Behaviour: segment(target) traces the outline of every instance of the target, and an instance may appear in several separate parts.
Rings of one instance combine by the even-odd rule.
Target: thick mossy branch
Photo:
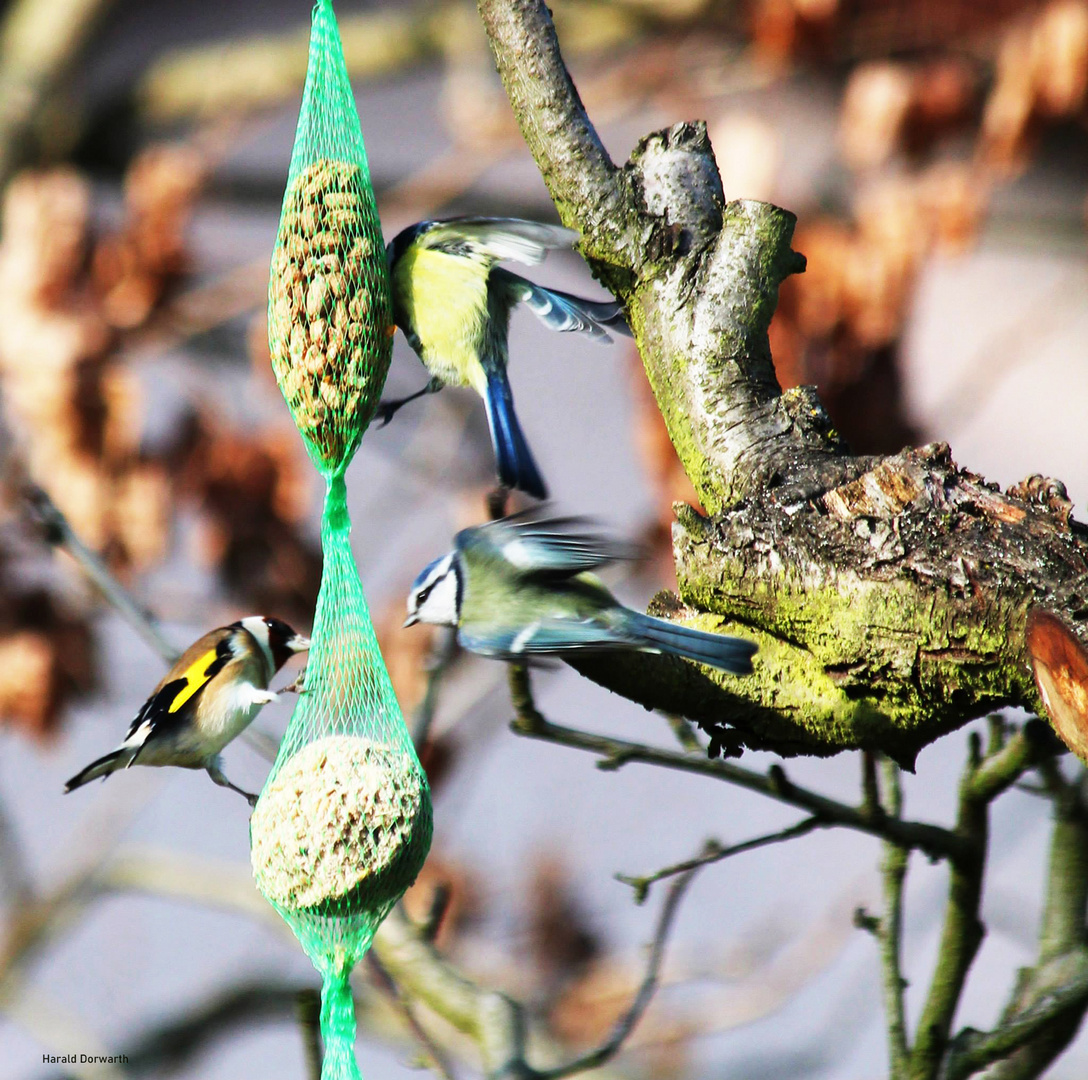
[[[774,486],[710,519],[680,505],[673,541],[682,605],[658,597],[655,612],[707,629],[749,636],[760,645],[753,675],[742,679],[712,674],[681,661],[578,660],[579,671],[650,707],[680,710],[714,734],[714,724],[731,724],[740,745],[778,749],[781,753],[832,753],[847,746],[881,750],[909,768],[921,747],[986,711],[1006,706],[1042,711],[1025,643],[1026,615],[1035,604],[1084,620],[1088,535],[1065,512],[1016,494],[1005,494],[955,465],[941,444],[878,460],[846,459],[838,484],[823,488],[827,462],[816,462],[814,482],[804,490]]]
[[[542,0],[477,0],[497,64],[524,135],[564,222],[582,232],[582,250],[600,279],[622,298],[651,384],[674,445],[709,519],[685,508],[673,535],[681,597],[688,608],[670,613],[706,628],[749,636],[760,645],[755,674],[742,680],[713,674],[684,662],[638,656],[579,659],[577,670],[636,702],[696,719],[725,750],[764,746],[785,753],[827,753],[858,747],[884,751],[908,768],[920,748],[967,721],[1006,704],[1040,710],[1024,642],[1025,621],[1032,604],[1044,604],[1074,625],[1087,617],[1088,546],[1085,530],[1071,522],[1059,484],[1008,496],[954,465],[946,447],[936,446],[883,459],[853,458],[833,430],[812,387],[780,392],[766,334],[784,277],[803,270],[804,258],[790,249],[794,216],[767,203],[727,201],[703,123],[682,123],[644,138],[621,169],[603,149],[563,63],[551,19]]]

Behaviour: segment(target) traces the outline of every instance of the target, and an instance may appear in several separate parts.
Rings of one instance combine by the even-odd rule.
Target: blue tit
[[[631,551],[594,535],[571,531],[572,519],[532,520],[519,515],[461,531],[455,538],[455,550],[428,565],[415,580],[409,596],[406,626],[421,622],[458,627],[458,642],[469,651],[520,663],[536,657],[618,649],[671,654],[738,675],[750,673],[757,646],[748,640],[694,630],[623,607],[591,571],[619,557],[630,557]]]
[[[471,388],[484,399],[500,484],[545,499],[546,487],[517,420],[507,371],[509,322],[512,309],[522,302],[551,330],[584,332],[598,342],[611,342],[610,330],[630,334],[618,302],[593,302],[538,285],[496,265],[506,259],[532,265],[542,262],[549,249],[571,246],[579,235],[569,229],[516,219],[469,217],[441,221],[426,220],[401,231],[387,247],[392,282],[394,319],[433,378],[425,389],[412,397],[381,405],[380,414],[386,422],[404,402],[447,385]]]
[[[267,688],[271,678],[293,654],[306,651],[311,643],[280,619],[252,616],[207,633],[187,649],[157,685],[132,722],[124,740],[115,750],[91,763],[64,785],[67,793],[95,779],[134,765],[169,766],[206,770],[215,783],[241,793],[254,805],[258,797],[232,785],[221,771],[220,751],[249,725],[261,708],[278,697]]]

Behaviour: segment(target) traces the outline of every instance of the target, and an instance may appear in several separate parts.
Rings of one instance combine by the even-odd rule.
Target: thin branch
[[[43,528],[47,542],[66,551],[80,567],[108,603],[123,616],[142,638],[165,662],[172,663],[180,653],[164,637],[150,614],[134,600],[99,557],[83,543],[46,491],[35,483],[27,482],[23,486],[23,494],[28,505]]]
[[[937,962],[920,1018],[910,1062],[911,1080],[936,1080],[949,1047],[949,1035],[968,973],[986,932],[979,915],[989,832],[989,804],[1029,769],[1052,753],[1048,730],[1040,720],[1030,721],[998,750],[984,758],[978,733],[971,732],[967,765],[961,783],[956,832],[967,842],[967,851],[951,859],[949,885]]]
[[[307,988],[297,992],[295,1010],[303,1044],[308,1080],[320,1080],[323,1062],[323,1053],[320,1029],[320,1019],[321,1005],[320,992],[312,988]]]
[[[807,811],[830,825],[840,825],[894,842],[906,848],[920,850],[932,859],[948,859],[968,854],[969,844],[953,831],[932,824],[898,819],[842,803],[803,788],[790,781],[782,768],[776,765],[763,774],[724,761],[659,749],[648,745],[594,734],[548,722],[536,709],[523,687],[529,678],[523,669],[511,664],[508,675],[516,717],[510,728],[517,734],[594,753],[602,757],[599,769],[618,769],[630,763],[643,763],[685,771],[732,783]]]
[[[366,961],[380,990],[389,998],[428,1058],[428,1064],[445,1080],[455,1080],[454,1073],[442,1051],[421,1024],[410,1003],[379,958],[372,950],[366,954]]]
[[[954,1042],[942,1080],[964,1080],[991,1064],[1005,1059],[1040,1036],[1048,1035],[1055,1025],[1071,1015],[1083,1014],[1088,1003],[1088,950],[1080,949],[1077,956],[1077,971],[1063,985],[1050,991],[1035,1004],[992,1032],[980,1032],[969,1028],[962,1031]],[[1029,1075],[1040,1075],[1037,1070]]]
[[[1076,1035],[1088,1007],[1088,993],[1078,993],[1078,984],[1084,985],[1088,959],[1085,922],[1088,909],[1088,812],[1079,780],[1066,781],[1053,758],[1042,761],[1038,769],[1054,806],[1044,909],[1040,925],[1038,959],[1034,967],[1022,969],[998,1028],[990,1034],[965,1030],[956,1037],[949,1054],[949,1074],[957,1078],[992,1064],[987,1074],[994,1080],[1029,1080],[1042,1075]]]
[[[615,875],[615,879],[634,888],[636,904],[644,902],[652,885],[661,880],[721,861],[732,856],[802,836],[829,824],[819,816],[812,816],[777,832],[766,834],[726,847],[715,841],[709,841],[701,854],[661,869],[647,876]]]
[[[616,1055],[642,1018],[656,990],[662,961],[668,937],[672,928],[678,908],[691,882],[701,867],[697,864],[685,871],[670,885],[652,942],[646,971],[639,989],[626,1013],[618,1021],[609,1037],[597,1048],[563,1065],[536,1073],[538,1080],[554,1080],[599,1067]]]
[[[883,975],[883,983],[891,1078],[895,1080],[906,1080],[909,1060],[904,994],[907,984],[902,974],[901,953],[903,910],[903,891],[909,856],[908,850],[893,842],[885,841],[881,870],[883,882],[884,910],[878,929]],[[889,759],[884,759],[884,772],[888,809],[893,818],[900,818],[902,811],[902,796],[898,766]]]
[[[460,649],[457,642],[456,632],[445,628],[439,628],[435,641],[425,662],[425,670],[427,676],[425,694],[413,714],[411,733],[413,741],[417,749],[421,749],[427,741],[434,719],[438,703],[439,693],[443,679],[460,655]]]
[[[23,481],[21,487],[25,499],[41,525],[47,542],[66,551],[83,571],[107,602],[124,617],[146,643],[167,663],[173,663],[181,653],[162,634],[153,616],[135,600],[97,555],[84,544],[46,491],[32,482]],[[250,726],[239,737],[268,762],[274,761],[279,743],[262,732]],[[17,470],[21,467],[17,461],[10,461],[8,470]]]

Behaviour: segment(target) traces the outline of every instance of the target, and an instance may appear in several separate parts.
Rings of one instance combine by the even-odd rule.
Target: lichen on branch
[[[623,300],[646,372],[679,457],[709,517],[682,507],[673,535],[682,605],[661,604],[661,613],[758,641],[757,673],[740,681],[667,658],[579,658],[578,670],[635,701],[689,716],[711,731],[716,745],[826,754],[854,746],[884,751],[909,768],[920,748],[955,727],[1002,705],[1040,709],[1025,650],[1025,620],[1031,605],[1044,604],[1074,624],[1087,608],[1075,583],[1088,574],[1088,533],[1063,511],[1025,491],[1005,494],[954,465],[947,447],[936,446],[883,459],[854,457],[835,432],[812,387],[780,391],[766,334],[784,277],[804,270],[804,258],[791,249],[794,215],[763,202],[727,202],[704,124],[682,123],[643,138],[622,168],[612,162],[593,128],[561,56],[552,20],[541,0],[477,0],[497,64],[521,130],[565,224],[581,231],[581,249],[600,280]]]

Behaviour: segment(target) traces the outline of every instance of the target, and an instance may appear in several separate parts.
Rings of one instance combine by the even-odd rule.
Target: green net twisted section
[[[331,0],[319,0],[313,10],[308,69],[271,269],[268,318],[270,354],[277,381],[315,464],[324,471],[345,469],[376,408],[391,360],[393,325],[387,263],[360,124],[349,81]]]
[[[344,473],[381,392],[389,360],[391,320],[388,275],[360,131],[330,1],[320,0],[314,10],[307,81],[270,280],[270,340],[275,373],[309,453],[327,482],[321,534],[324,563],[302,693],[250,822],[251,858],[257,886],[293,930],[322,977],[323,1080],[359,1080],[354,1054],[355,1020],[349,981],[351,970],[371,944],[375,930],[419,872],[429,848],[432,828],[430,793],[380,653],[351,548]]]

